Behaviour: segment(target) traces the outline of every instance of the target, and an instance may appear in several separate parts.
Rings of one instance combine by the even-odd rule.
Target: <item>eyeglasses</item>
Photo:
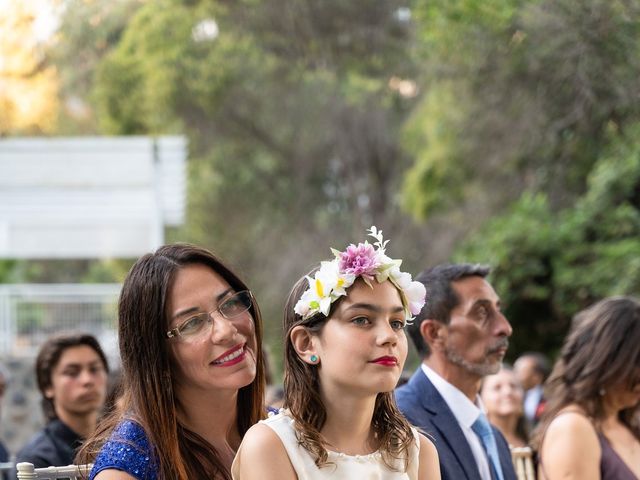
[[[253,301],[253,297],[250,291],[244,290],[233,294],[220,303],[216,309],[209,312],[205,312],[199,313],[189,318],[177,327],[165,333],[167,338],[181,337],[186,340],[197,338],[207,330],[206,325],[210,328],[213,323],[213,316],[217,311],[225,318],[230,320],[242,314],[251,308]]]

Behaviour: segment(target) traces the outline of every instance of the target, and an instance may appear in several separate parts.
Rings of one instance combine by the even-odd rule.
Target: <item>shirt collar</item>
[[[471,428],[471,426],[485,409],[479,395],[476,395],[476,402],[471,402],[467,396],[460,390],[446,380],[423,362],[421,365],[422,370],[446,402],[459,424]]]

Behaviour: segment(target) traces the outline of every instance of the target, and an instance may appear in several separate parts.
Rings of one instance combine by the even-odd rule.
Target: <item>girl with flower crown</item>
[[[335,259],[325,262],[297,282],[289,296],[284,313],[285,349],[285,410],[251,427],[245,436],[232,467],[232,475],[235,480],[344,479],[379,479],[440,480],[438,456],[433,443],[410,426],[395,405],[393,390],[401,374],[407,354],[406,322],[419,312],[424,303],[425,289],[420,282],[412,282],[410,274],[399,271],[401,260],[393,260],[386,255],[382,232],[373,227],[368,232],[377,240],[373,245],[366,242],[350,246],[343,252],[333,250]]]

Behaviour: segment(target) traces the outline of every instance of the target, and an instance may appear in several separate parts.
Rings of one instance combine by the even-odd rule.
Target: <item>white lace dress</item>
[[[313,458],[308,451],[298,444],[293,425],[294,421],[284,410],[260,422],[272,428],[282,442],[299,480],[321,480],[325,479],[338,480],[417,480],[418,476],[419,443],[418,432],[413,429],[415,441],[410,451],[408,467],[406,472],[402,471],[403,462],[399,462],[399,471],[390,470],[382,460],[382,455],[378,452],[367,455],[357,455],[353,456],[330,451],[328,453],[328,464],[319,469],[315,464]],[[233,480],[239,480],[239,454],[231,467]]]

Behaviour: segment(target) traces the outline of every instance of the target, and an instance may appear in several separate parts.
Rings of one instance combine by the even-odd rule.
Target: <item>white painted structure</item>
[[[22,138],[0,139],[0,258],[48,259],[77,258],[133,258],[152,250],[164,243],[164,226],[178,226],[184,222],[186,197],[186,139],[178,136],[161,137],[130,137]]]

